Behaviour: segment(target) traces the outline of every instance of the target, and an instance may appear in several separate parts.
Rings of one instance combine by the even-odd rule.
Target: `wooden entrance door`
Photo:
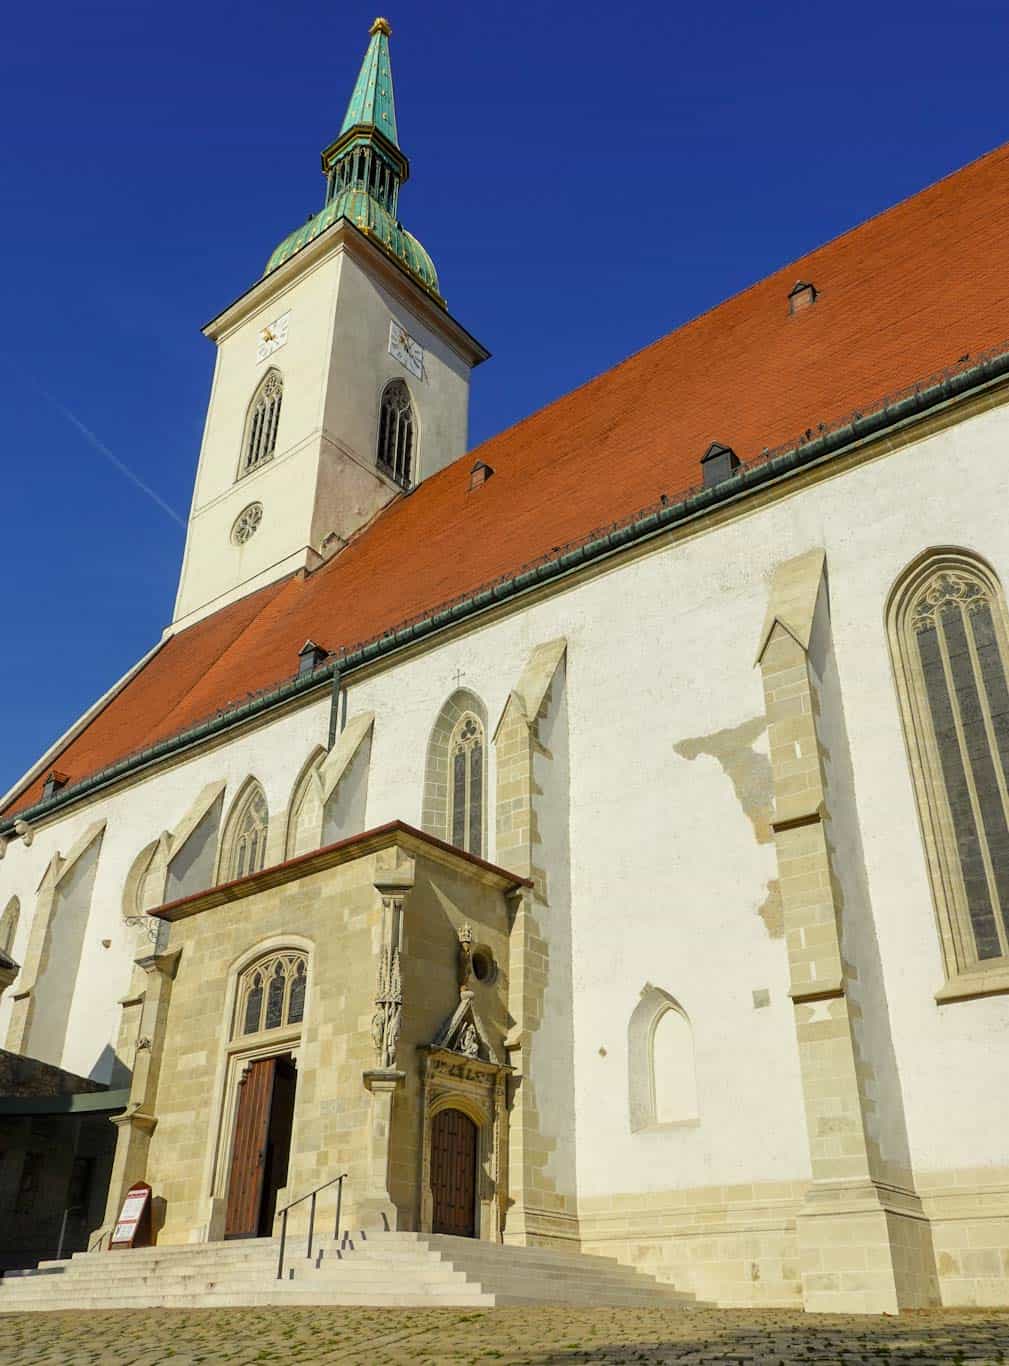
[[[475,1233],[476,1180],[478,1127],[460,1110],[449,1108],[439,1111],[432,1122],[431,1137],[431,1181],[433,1201],[433,1232],[474,1237]]]
[[[258,1235],[277,1058],[268,1058],[249,1063],[239,1084],[239,1095],[231,1162],[225,1232],[225,1238],[253,1237]]]

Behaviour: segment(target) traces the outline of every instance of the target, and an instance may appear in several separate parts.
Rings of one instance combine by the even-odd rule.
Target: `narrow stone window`
[[[290,983],[290,990],[288,1010],[288,1019],[290,1023],[299,1023],[303,1020],[304,1012],[305,995],[307,984],[307,972],[304,959],[298,959],[295,964],[294,973]]]
[[[300,1023],[303,1019],[307,984],[307,962],[303,953],[285,950],[262,959],[246,971],[239,983],[237,1010],[240,1034],[244,1036]]]
[[[269,823],[269,815],[265,794],[258,782],[250,781],[236,803],[229,818],[222,861],[221,881],[234,880],[260,871],[264,867]]]
[[[479,855],[483,847],[483,776],[484,732],[482,724],[474,714],[468,712],[457,723],[450,743],[451,811],[451,843],[457,847]]]
[[[1004,971],[1009,954],[1009,688],[1006,669],[1007,639],[1004,596],[997,580],[984,563],[959,553],[935,553],[916,566],[893,595],[890,616],[891,645],[949,978],[995,965]]]
[[[413,472],[414,422],[413,406],[406,382],[397,379],[386,385],[381,398],[377,462],[382,471],[394,479],[405,488],[410,487]]]
[[[470,689],[460,688],[445,701],[439,712],[428,741],[422,811],[422,828],[427,832],[466,851],[482,857],[486,855],[487,827],[486,817],[487,755],[486,750],[487,714],[483,700]]]
[[[243,452],[239,478],[272,458],[275,451],[283,391],[283,380],[278,370],[270,369],[254,393],[247,415],[243,445]]]
[[[258,1032],[262,1015],[263,997],[263,980],[262,973],[258,971],[253,975],[246,999],[243,1034]]]

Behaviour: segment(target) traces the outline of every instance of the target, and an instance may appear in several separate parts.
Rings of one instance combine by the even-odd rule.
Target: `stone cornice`
[[[498,866],[456,848],[401,821],[397,820],[262,870],[256,873],[180,899],[150,911],[153,916],[171,923],[364,857],[394,846],[454,869],[483,884],[507,892],[528,885],[527,881]]]

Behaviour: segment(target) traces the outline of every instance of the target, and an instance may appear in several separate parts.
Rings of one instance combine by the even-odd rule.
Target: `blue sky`
[[[451,311],[495,353],[475,378],[470,431],[474,444],[795,257],[1009,138],[1005,69],[1009,30],[1004,4],[780,4],[531,3],[389,0],[399,128],[414,173],[401,198],[401,218],[432,252]],[[337,132],[377,7],[289,0],[284,5],[57,0],[8,12],[0,60],[6,126],[0,147],[4,279],[0,379],[4,426],[2,502],[6,565],[0,679],[0,791],[157,639],[170,617],[213,360],[198,327],[255,281],[275,243],[322,204],[318,152]]]

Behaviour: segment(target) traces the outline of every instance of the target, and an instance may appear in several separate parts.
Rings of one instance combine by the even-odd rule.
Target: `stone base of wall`
[[[935,1307],[940,1303],[930,1229],[917,1196],[902,1188],[866,1181],[811,1184],[798,1220],[803,1305],[809,1312],[895,1314],[904,1309]]]
[[[912,1307],[993,1307],[1009,1305],[1009,1171],[1008,1167],[925,1174],[917,1179],[918,1194],[877,1188],[879,1201],[875,1209],[810,1213],[808,1181],[771,1183],[591,1198],[580,1203],[581,1251],[613,1257],[702,1300],[724,1307],[805,1307],[813,1312],[835,1308],[834,1296],[844,1289],[845,1312],[852,1312],[852,1296],[860,1297],[861,1313],[893,1312]],[[881,1289],[881,1272],[891,1288]]]
[[[1009,1305],[1009,1167],[991,1167],[924,1174],[917,1182],[924,1209],[930,1221],[942,1304],[949,1307],[991,1307]]]
[[[704,1301],[728,1307],[802,1307],[796,1220],[808,1182],[782,1182],[586,1199],[579,1206],[583,1252],[614,1257]]]
[[[556,1247],[566,1251],[579,1250],[579,1218],[565,1206],[571,1203],[560,1196],[548,1197],[553,1208],[513,1207],[508,1213],[502,1239],[503,1243],[521,1246]]]

